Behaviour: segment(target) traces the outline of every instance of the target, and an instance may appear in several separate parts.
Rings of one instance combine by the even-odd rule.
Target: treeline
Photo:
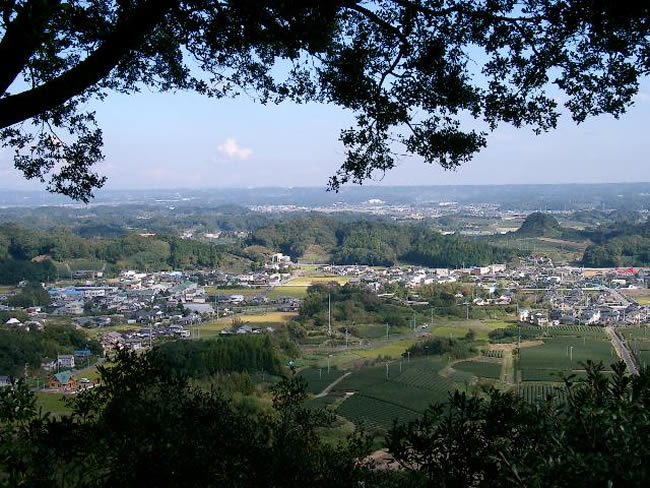
[[[112,239],[96,240],[84,239],[65,229],[49,232],[33,231],[14,224],[1,224],[0,229],[0,284],[14,284],[24,279],[32,281],[48,281],[56,276],[56,267],[50,260],[62,262],[69,260],[98,260],[116,268],[134,268],[142,270],[152,270],[210,268],[218,267],[225,252],[246,256],[243,250],[210,244],[169,235],[143,236],[136,234],[130,234]]]
[[[281,370],[281,362],[269,336],[250,336],[236,336],[196,341],[175,341],[164,343],[155,348],[153,356],[154,364],[171,374],[177,374],[194,378],[202,378],[215,375],[219,373],[243,372],[252,373],[262,371],[271,374],[279,374]]]
[[[620,223],[618,224],[608,225],[584,231],[585,235],[593,242],[583,253],[582,265],[590,267],[647,266],[650,262],[650,223],[639,224]]]
[[[332,321],[338,324],[344,323],[349,324],[388,323],[394,327],[407,327],[408,310],[397,304],[392,304],[384,302],[373,293],[365,289],[350,285],[329,287],[325,285],[319,284],[308,288],[308,293],[301,304],[297,321],[304,323],[311,320],[315,326],[322,326],[328,324],[329,312],[329,304],[331,299],[331,315]]]
[[[475,265],[486,265],[491,263],[509,261],[517,255],[513,250],[478,243],[458,236],[444,236],[437,232],[420,226],[366,221],[349,222],[322,217],[315,217],[307,220],[298,220],[288,223],[277,223],[256,231],[250,237],[248,243],[261,245],[279,250],[295,259],[300,258],[311,245],[318,245],[330,253],[332,262],[338,264],[358,264],[388,266],[403,263],[433,267],[451,267]]]
[[[45,357],[56,358],[57,354],[68,354],[77,349],[81,349],[87,346],[95,354],[101,354],[101,345],[96,341],[90,340],[83,331],[77,330],[72,326],[64,325],[48,325],[42,330],[32,330],[28,331],[17,329],[0,328],[0,375],[15,377],[22,376],[26,364],[33,369],[39,369],[42,361]]]
[[[448,355],[455,359],[461,359],[469,356],[476,352],[472,345],[475,338],[474,330],[469,329],[465,337],[461,338],[447,338],[439,337],[433,338],[423,341],[417,342],[408,348],[404,355],[409,354],[413,356],[444,355]]]

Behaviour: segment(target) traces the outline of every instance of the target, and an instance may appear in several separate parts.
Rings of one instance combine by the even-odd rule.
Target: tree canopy
[[[526,0],[520,3],[509,0],[379,0],[363,2],[352,0],[305,1],[263,0],[1,0],[0,7],[0,137],[3,145],[15,148],[14,164],[27,177],[47,182],[49,190],[87,201],[106,179],[93,170],[93,164],[102,160],[102,132],[85,103],[93,99],[103,100],[110,92],[133,93],[145,87],[163,91],[191,90],[218,99],[246,91],[263,103],[314,101],[339,105],[356,113],[356,125],[340,132],[346,151],[340,170],[329,180],[332,190],[349,181],[361,182],[377,171],[390,171],[403,151],[450,169],[457,167],[486,145],[487,132],[504,122],[539,132],[555,128],[561,111],[556,94],[563,91],[564,106],[576,122],[606,112],[618,117],[632,103],[641,77],[650,69],[650,7],[644,2]],[[477,129],[471,118],[480,120],[484,129]]]

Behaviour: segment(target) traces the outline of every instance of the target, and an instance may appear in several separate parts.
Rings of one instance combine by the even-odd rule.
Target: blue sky
[[[145,92],[134,96],[114,95],[94,107],[104,132],[106,161],[98,166],[98,170],[109,178],[106,189],[158,188],[214,188],[232,186],[307,186],[324,187],[343,159],[343,149],[338,140],[339,130],[353,124],[353,115],[334,106],[285,104],[278,106],[261,106],[246,98],[214,100],[187,93],[165,94]],[[503,126],[489,136],[487,148],[470,163],[453,172],[421,163],[417,158],[404,158],[395,170],[368,183],[384,185],[621,182],[650,181],[647,126],[650,119],[650,87],[644,85],[633,108],[618,121],[606,115],[577,126],[567,117],[561,119],[559,129],[537,137],[528,130]],[[0,189],[35,189],[43,187],[38,183],[27,183],[12,167],[9,150],[0,151]]]

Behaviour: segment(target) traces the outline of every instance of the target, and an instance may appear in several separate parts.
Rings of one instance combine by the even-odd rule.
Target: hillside
[[[509,261],[518,255],[514,250],[487,245],[457,236],[446,236],[421,226],[364,221],[348,222],[322,217],[313,218],[296,220],[289,223],[279,223],[267,226],[253,233],[247,243],[251,245],[260,245],[281,251],[296,260],[303,257],[308,250],[316,246],[329,254],[331,262],[337,264],[360,264],[382,266],[391,266],[399,263],[433,267],[453,267],[467,265],[486,265],[491,263]]]
[[[527,237],[559,237],[563,234],[563,229],[555,218],[551,215],[540,212],[534,212],[527,216],[527,217],[516,234]]]

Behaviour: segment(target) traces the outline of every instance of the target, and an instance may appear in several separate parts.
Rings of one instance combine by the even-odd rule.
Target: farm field
[[[545,339],[543,344],[535,347],[522,348],[516,368],[521,372],[522,381],[559,381],[558,373],[563,372],[579,371],[584,369],[581,364],[589,360],[596,362],[602,361],[606,368],[613,362],[618,359],[609,341],[603,338],[591,337],[563,337],[559,336]]]
[[[650,305],[650,289],[621,289],[620,292],[627,297],[632,299],[636,301],[643,306]]]
[[[205,287],[206,295],[214,296],[215,294],[228,296],[233,295],[254,296],[266,293],[265,292],[265,288],[248,288],[244,287],[240,288],[217,288],[209,286]]]
[[[357,393],[346,398],[339,407],[336,412],[358,426],[362,426],[367,429],[384,429],[390,426],[396,418],[399,422],[406,422],[420,418],[420,413],[389,403],[377,400]]]
[[[403,339],[370,349],[361,349],[355,350],[355,353],[364,358],[368,358],[389,357],[393,359],[398,359],[407,348],[414,344],[418,340],[414,339]]]
[[[307,382],[307,392],[317,394],[324,390],[327,386],[343,375],[344,372],[335,367],[330,367],[330,370],[328,374],[327,366],[326,368],[311,368],[300,371],[298,374],[304,378]]]
[[[277,299],[281,297],[300,298],[304,298],[307,294],[307,290],[308,286],[277,286],[272,288],[269,292],[267,296],[268,299],[273,300]]]
[[[566,398],[566,390],[563,386],[559,385],[535,383],[525,383],[519,386],[519,395],[527,402],[533,404],[544,402],[550,396],[562,400]]]
[[[441,327],[436,327],[431,330],[431,334],[436,337],[455,338],[462,338],[466,336],[469,329],[464,327],[440,326]]]
[[[429,331],[433,336],[442,337],[448,337],[452,334],[452,337],[460,338],[465,336],[469,330],[473,331],[477,340],[488,340],[488,334],[493,330],[510,327],[512,323],[501,320],[480,320],[473,319],[469,320],[449,320],[439,321],[435,320]]]
[[[52,393],[36,393],[36,406],[41,408],[45,412],[50,412],[54,414],[66,414],[71,412],[71,409],[65,405],[64,400],[68,395]]]
[[[446,369],[447,361],[441,357],[402,360],[400,372],[400,362],[394,361],[388,364],[388,378],[386,365],[382,364],[355,370],[333,389],[339,394],[355,392],[344,401],[336,412],[355,423],[364,422],[375,427],[388,427],[395,418],[402,421],[415,418],[426,410],[431,403],[446,401],[450,391],[472,381],[475,376],[465,372]]]
[[[453,365],[453,369],[471,374],[478,377],[496,379],[500,379],[502,368],[502,361],[481,361],[469,360],[467,361],[462,361]]]
[[[267,325],[281,324],[293,319],[297,314],[293,312],[271,312],[264,314],[247,314],[224,317],[210,322],[203,325],[197,326],[201,338],[209,338],[217,335],[223,330],[232,327],[233,319],[241,320],[243,324],[258,325],[269,324]]]
[[[352,280],[352,277],[342,276],[315,276],[313,277],[305,277],[295,278],[290,280],[283,285],[286,286],[310,286],[314,284],[323,283],[335,282],[341,285],[345,284]]]

